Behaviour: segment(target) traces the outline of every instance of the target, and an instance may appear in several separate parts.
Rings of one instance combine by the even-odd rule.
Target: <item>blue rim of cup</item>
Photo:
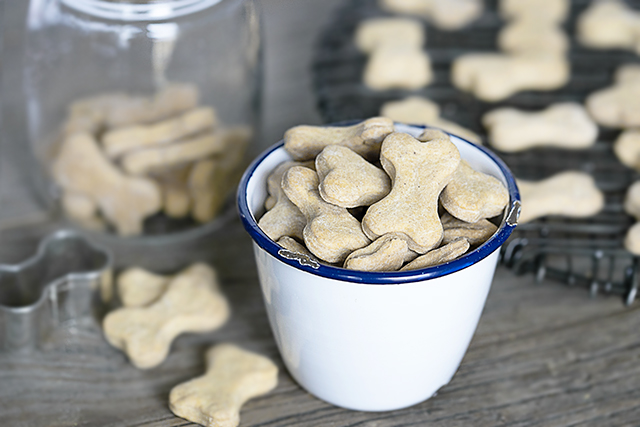
[[[472,143],[461,137],[453,135],[457,138],[481,151],[491,159],[499,168],[505,177],[510,200],[498,230],[492,237],[479,247],[455,260],[435,266],[416,270],[389,272],[372,272],[353,270],[322,264],[310,265],[316,263],[302,263],[295,257],[282,256],[286,251],[263,232],[252,215],[248,205],[246,190],[249,181],[262,161],[285,144],[282,140],[266,150],[251,163],[243,175],[238,188],[237,197],[237,204],[240,218],[244,227],[257,245],[281,262],[308,273],[336,280],[364,284],[382,285],[387,284],[399,284],[417,282],[444,276],[466,268],[489,256],[505,242],[515,228],[520,207],[520,195],[514,178],[511,172],[504,162],[496,155],[485,147]],[[414,127],[424,129],[428,126],[410,125]],[[339,123],[338,127],[347,123]]]

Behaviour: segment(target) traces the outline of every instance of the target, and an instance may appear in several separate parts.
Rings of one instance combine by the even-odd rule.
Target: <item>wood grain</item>
[[[147,371],[136,370],[118,350],[112,348],[104,341],[97,319],[61,332],[51,350],[26,355],[0,354],[0,413],[5,426],[181,426],[190,424],[172,415],[167,406],[168,391],[176,384],[203,373],[203,355],[208,346],[222,342],[233,342],[273,358],[281,369],[278,387],[271,393],[247,403],[241,412],[241,426],[410,426],[414,425],[453,426],[601,426],[632,425],[639,419],[640,379],[640,315],[638,307],[625,308],[617,297],[589,298],[585,292],[547,283],[535,285],[530,277],[517,278],[501,267],[498,271],[476,334],[457,374],[435,397],[411,408],[386,413],[367,413],[344,410],[318,400],[296,385],[282,365],[268,323],[251,254],[251,242],[237,220],[212,238],[226,250],[211,250],[193,254],[194,258],[208,261],[219,270],[224,289],[233,307],[232,320],[220,330],[211,334],[182,336],[174,344],[169,358],[158,368]],[[2,242],[26,242],[21,235],[4,232]],[[0,251],[0,260],[7,256]]]

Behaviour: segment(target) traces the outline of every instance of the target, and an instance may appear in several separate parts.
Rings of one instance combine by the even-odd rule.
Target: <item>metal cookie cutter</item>
[[[22,263],[13,265],[0,264],[0,350],[11,351],[32,349],[40,346],[58,327],[71,326],[80,319],[91,315],[95,290],[100,290],[104,298],[111,289],[112,273],[112,257],[108,251],[95,245],[78,233],[70,230],[62,230],[53,233],[42,240],[35,255]]]

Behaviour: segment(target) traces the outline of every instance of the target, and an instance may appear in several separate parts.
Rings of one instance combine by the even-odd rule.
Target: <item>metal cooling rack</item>
[[[375,92],[363,85],[361,77],[367,57],[358,51],[353,42],[354,29],[363,19],[390,15],[377,7],[377,0],[347,0],[336,12],[317,43],[313,64],[314,82],[318,106],[326,123],[376,116],[383,103],[413,95],[425,96],[441,105],[442,116],[455,121],[487,138],[480,119],[487,111],[504,106],[533,110],[539,110],[555,102],[583,102],[588,94],[612,84],[614,71],[621,63],[640,62],[640,57],[630,52],[589,50],[577,44],[574,35],[576,17],[590,4],[590,0],[573,0],[570,17],[564,26],[572,41],[569,57],[572,65],[571,81],[560,90],[545,92],[523,91],[500,103],[486,103],[454,88],[448,79],[452,59],[464,53],[484,51],[497,51],[496,42],[497,34],[503,23],[496,11],[497,0],[485,1],[486,10],[482,17],[463,30],[452,32],[440,31],[425,23],[427,38],[426,48],[431,58],[435,78],[431,86],[417,91],[392,90]],[[599,293],[621,295],[627,305],[636,299],[640,269],[640,261],[623,248],[623,239],[633,220],[623,212],[622,204],[626,190],[640,175],[619,163],[612,151],[612,143],[620,132],[601,128],[598,142],[588,150],[533,149],[520,153],[499,153],[518,178],[530,180],[539,180],[564,170],[580,170],[591,174],[606,197],[606,207],[599,215],[586,219],[548,217],[518,226],[512,237],[502,248],[502,263],[518,274],[533,273],[539,282],[545,277],[573,286],[587,288],[593,296]],[[640,10],[640,0],[627,2],[632,7]]]

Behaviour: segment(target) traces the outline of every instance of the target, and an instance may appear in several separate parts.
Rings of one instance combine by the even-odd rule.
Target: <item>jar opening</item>
[[[68,7],[89,15],[106,19],[132,22],[135,21],[155,21],[166,20],[198,12],[210,7],[222,1],[223,0],[60,0],[64,5]]]

